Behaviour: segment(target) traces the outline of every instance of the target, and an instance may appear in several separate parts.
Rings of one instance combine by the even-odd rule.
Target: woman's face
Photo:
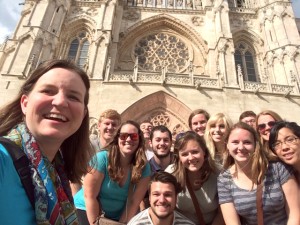
[[[121,128],[118,140],[119,147],[122,155],[133,155],[136,151],[138,147],[139,143],[139,137],[138,130],[134,125],[130,124],[126,124],[121,127]]]
[[[200,146],[197,141],[193,140],[189,140],[186,144],[179,152],[179,156],[180,160],[184,167],[190,171],[199,171],[202,166],[204,162],[205,153]]]
[[[207,121],[207,120],[204,114],[198,114],[194,116],[191,121],[191,130],[192,130],[198,134],[198,135],[203,136],[205,132]]]
[[[293,132],[293,131],[288,128],[283,127],[279,130],[277,139],[275,143],[274,142],[275,147],[275,151],[278,156],[281,160],[287,164],[294,166],[300,165],[300,143],[299,139]]]
[[[217,123],[212,123],[210,126],[209,132],[214,142],[216,143],[220,142],[224,140],[224,137],[226,133],[226,127],[224,121],[220,120],[222,121],[215,122]]]
[[[29,94],[21,96],[21,105],[22,111],[25,116],[25,120],[28,128],[37,141],[43,143],[44,141],[48,142],[51,140],[55,140],[56,142],[62,142],[78,130],[86,113],[84,102],[86,92],[86,88],[80,76],[71,70],[60,68],[55,68],[50,70],[40,77]]]
[[[257,128],[260,135],[265,141],[269,141],[269,137],[271,128],[275,125],[275,119],[270,115],[261,115],[258,117],[257,124]]]
[[[228,150],[230,155],[232,156],[236,163],[241,163],[250,161],[249,160],[251,155],[254,153],[255,149],[255,141],[253,135],[247,130],[239,128],[235,128],[237,129],[232,130],[228,138],[227,147]]]

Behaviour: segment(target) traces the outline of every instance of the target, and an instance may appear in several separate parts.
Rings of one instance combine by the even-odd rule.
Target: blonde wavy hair
[[[216,147],[214,142],[210,134],[210,130],[212,126],[212,125],[216,124],[220,122],[224,122],[226,131],[225,136],[227,135],[229,129],[232,125],[232,122],[230,118],[224,114],[222,113],[218,113],[210,117],[210,119],[208,120],[205,132],[204,137],[206,144],[207,147],[213,160],[215,159],[216,151]]]

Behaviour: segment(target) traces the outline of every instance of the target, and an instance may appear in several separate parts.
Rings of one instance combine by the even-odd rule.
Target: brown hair
[[[240,121],[245,118],[248,117],[252,117],[256,118],[256,114],[252,111],[245,111],[241,113],[239,118],[239,122]]]
[[[237,122],[239,123],[234,124],[229,130],[228,134],[225,137],[225,146],[227,142],[228,144],[229,137],[233,130],[238,129],[242,129],[248,131],[253,137],[255,145],[255,149],[253,154],[251,156],[251,175],[250,179],[252,180],[253,184],[256,184],[262,182],[263,180],[268,167],[268,160],[266,152],[263,149],[262,145],[260,141],[257,133],[254,129],[254,128],[245,123],[241,122]],[[234,164],[234,160],[232,156],[230,154],[226,145],[226,150],[224,153],[223,162],[223,166],[224,170],[228,169],[230,167]]]
[[[176,138],[176,140],[174,146],[174,170],[172,174],[176,177],[177,181],[180,183],[181,187],[185,192],[186,188],[186,170],[183,165],[180,159],[179,154],[182,149],[186,146],[189,141],[193,140],[197,142],[205,154],[204,161],[203,166],[202,164],[201,171],[202,171],[200,179],[204,182],[208,179],[209,175],[215,170],[214,163],[207,148],[203,139],[203,138],[193,131],[188,131],[182,134],[181,134],[179,138]]]
[[[145,154],[143,134],[139,127],[139,124],[133,121],[129,120],[123,123],[122,123],[117,132],[117,133],[111,143],[107,146],[108,152],[108,173],[111,179],[116,182],[120,183],[125,174],[121,166],[120,165],[120,161],[121,155],[119,146],[118,141],[120,134],[121,128],[125,125],[130,124],[134,126],[138,131],[139,139],[139,143],[133,158],[131,162],[132,166],[131,182],[133,183],[137,183],[140,179],[142,175],[142,171],[146,165],[147,163],[147,159]]]
[[[197,115],[199,114],[203,114],[205,116],[206,120],[209,120],[210,116],[208,112],[206,110],[202,109],[197,109],[193,111],[192,112],[189,116],[188,121],[188,123],[191,130],[192,128],[192,118]]]
[[[151,193],[151,184],[155,182],[168,183],[173,185],[175,190],[175,195],[176,195],[182,191],[181,186],[178,182],[176,178],[176,177],[169,173],[164,171],[161,171],[154,173],[151,178],[148,188],[148,192]]]
[[[88,76],[84,71],[69,61],[65,60],[50,60],[43,63],[35,70],[33,72],[24,83],[15,99],[2,108],[0,110],[0,135],[3,136],[7,134],[12,128],[23,121],[23,114],[20,102],[22,95],[28,95],[33,89],[37,81],[47,72],[55,68],[63,68],[74,72],[80,76],[86,88],[86,92],[84,100],[84,104],[86,109],[86,114],[81,124],[80,128],[63,142],[60,149],[63,155],[65,170],[69,180],[73,182],[80,182],[81,178],[87,171],[87,164],[92,154],[89,143],[89,112],[87,107],[89,99],[89,91],[90,85]]]

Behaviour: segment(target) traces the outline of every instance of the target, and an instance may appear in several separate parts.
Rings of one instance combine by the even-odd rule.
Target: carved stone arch
[[[252,55],[255,68],[255,73],[252,73],[251,79],[248,75],[246,71],[247,71],[247,67],[245,61],[243,61],[244,63],[243,62],[244,79],[251,81],[261,81],[262,79],[261,75],[263,74],[264,70],[264,68],[262,68],[263,62],[262,64],[263,56],[263,47],[264,43],[262,39],[258,37],[259,36],[250,30],[246,31],[247,30],[239,30],[233,34],[233,39],[235,51],[236,50],[240,47],[239,43],[244,43],[249,46],[244,49],[249,49]],[[245,57],[244,55],[241,57]]]
[[[250,30],[246,30],[242,29],[240,30],[239,30],[234,33],[233,34],[233,39],[234,45],[239,42],[242,41],[246,42],[253,47],[254,50],[256,54],[260,54],[263,52],[263,48],[264,43],[263,39],[259,37],[256,33]]]
[[[91,37],[93,40],[94,30],[94,24],[90,21],[84,18],[80,19],[74,20],[71,22],[67,23],[62,26],[64,26],[62,30],[64,30],[65,37],[67,40],[75,35],[79,32],[82,31],[86,31]]]
[[[186,73],[190,61],[192,61],[196,69],[195,74],[200,74],[204,73],[206,62],[207,64],[207,46],[203,39],[196,32],[193,28],[174,17],[162,14],[160,15],[154,16],[137,23],[131,27],[125,32],[120,40],[118,48],[118,57],[114,67],[123,70],[130,70],[134,67],[134,63],[136,60],[136,49],[140,41],[150,38],[149,42],[162,43],[164,50],[173,57],[164,59],[163,56],[155,58],[152,62],[145,63],[144,65],[151,65],[149,69],[144,68],[139,62],[140,70],[156,71],[160,71],[160,67],[167,66],[164,68],[168,68],[168,72],[182,73]],[[183,45],[184,57],[182,65],[172,64],[171,61],[180,60],[177,54],[182,49],[176,48],[169,48],[172,44],[167,41],[173,38],[184,44]],[[146,51],[151,51],[150,55],[154,55],[155,50],[148,46]],[[166,37],[165,41],[158,40],[161,35]]]
[[[188,123],[188,118],[191,112],[190,108],[176,98],[168,94],[163,91],[159,91],[144,97],[127,108],[121,115],[123,121],[129,120],[133,120],[139,122],[139,123],[146,119],[151,121],[155,125],[164,125],[168,127],[175,137],[176,134],[180,132],[189,130]]]
[[[91,32],[94,31],[97,26],[97,22],[91,17],[87,15],[81,14],[80,15],[73,17],[72,17],[66,21],[65,25],[64,23],[65,28],[69,28],[69,26],[76,25],[84,23],[84,25],[88,25]]]
[[[207,44],[195,30],[187,24],[176,18],[169,15],[161,14],[141,21],[130,27],[129,27],[120,40],[119,48],[121,52],[130,43],[137,37],[143,36],[147,32],[150,30],[153,30],[161,28],[168,28],[187,38],[193,43],[200,49],[201,57],[206,60],[206,53],[208,49]]]

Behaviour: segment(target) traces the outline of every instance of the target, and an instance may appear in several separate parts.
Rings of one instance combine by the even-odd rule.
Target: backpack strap
[[[32,182],[30,168],[29,164],[29,160],[24,152],[17,144],[10,140],[6,138],[2,137],[0,137],[0,143],[5,147],[7,151],[10,155],[13,161],[16,170],[19,176],[24,188],[28,198],[34,210],[35,207],[34,194],[34,187]]]
[[[198,220],[200,225],[205,225],[205,224],[202,212],[201,211],[199,203],[195,194],[192,186],[189,180],[188,176],[186,176],[186,182],[187,188],[189,192],[195,209]]]

